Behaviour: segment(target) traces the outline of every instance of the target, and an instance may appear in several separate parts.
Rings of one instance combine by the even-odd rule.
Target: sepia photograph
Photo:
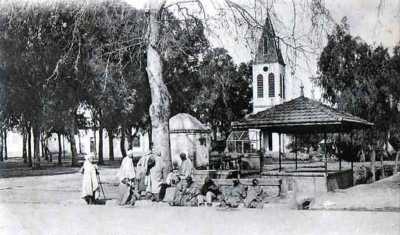
[[[0,0],[0,235],[265,235],[400,235],[400,0],[10,0]]]

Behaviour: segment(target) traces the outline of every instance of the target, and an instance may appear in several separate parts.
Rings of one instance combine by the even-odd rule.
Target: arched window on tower
[[[263,98],[264,96],[264,92],[263,77],[260,73],[258,76],[257,74],[257,98]]]
[[[269,93],[269,97],[275,97],[275,80],[274,75],[275,74],[271,73],[268,75],[268,79]]]

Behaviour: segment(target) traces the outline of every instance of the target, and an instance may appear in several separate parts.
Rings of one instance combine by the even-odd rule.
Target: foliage
[[[319,145],[320,141],[324,138],[320,135],[316,134],[304,134],[300,135],[296,135],[296,141],[294,141],[294,139],[289,143],[287,147],[293,152],[297,151],[304,151],[304,149],[306,153],[310,153],[311,148],[315,149],[313,150],[318,150]]]
[[[251,64],[241,64],[238,68],[233,62],[226,50],[222,48],[215,48],[208,51],[205,55],[199,69],[201,85],[200,91],[193,104],[192,108],[198,117],[204,122],[210,124],[214,132],[214,137],[215,141],[217,129],[222,133],[224,139],[226,138],[230,129],[231,122],[243,118],[245,114],[249,109],[249,105],[251,96],[250,84],[251,74]]]
[[[316,77],[315,81],[323,90],[323,97],[328,101],[334,105],[340,110],[352,113],[374,123],[375,127],[372,133],[366,134],[360,133],[356,134],[362,143],[368,142],[368,134],[372,136],[374,142],[381,146],[386,142],[390,131],[398,127],[399,113],[398,106],[399,100],[398,83],[397,79],[398,75],[399,63],[393,62],[399,58],[395,56],[390,56],[388,49],[381,46],[373,47],[364,42],[359,38],[350,35],[348,26],[345,17],[340,25],[337,25],[333,33],[328,36],[328,42],[321,55],[318,62],[319,72],[319,76]],[[398,53],[395,48],[394,54]]]

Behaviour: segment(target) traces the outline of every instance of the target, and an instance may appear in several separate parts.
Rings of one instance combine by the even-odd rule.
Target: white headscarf
[[[91,161],[93,160],[94,156],[91,152],[90,154],[87,154],[84,156],[85,160],[92,162]]]
[[[131,179],[135,178],[136,174],[135,175],[135,170],[132,159],[131,157],[125,157],[122,162],[118,173],[117,175],[120,181],[121,181],[125,178]]]

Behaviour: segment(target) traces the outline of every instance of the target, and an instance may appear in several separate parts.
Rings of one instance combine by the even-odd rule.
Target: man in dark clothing
[[[208,177],[207,177],[201,189],[201,195],[199,195],[199,203],[200,205],[204,205],[204,201],[206,201],[207,205],[208,206],[212,206],[212,200],[217,198],[221,193],[218,186],[215,184],[213,180]]]

